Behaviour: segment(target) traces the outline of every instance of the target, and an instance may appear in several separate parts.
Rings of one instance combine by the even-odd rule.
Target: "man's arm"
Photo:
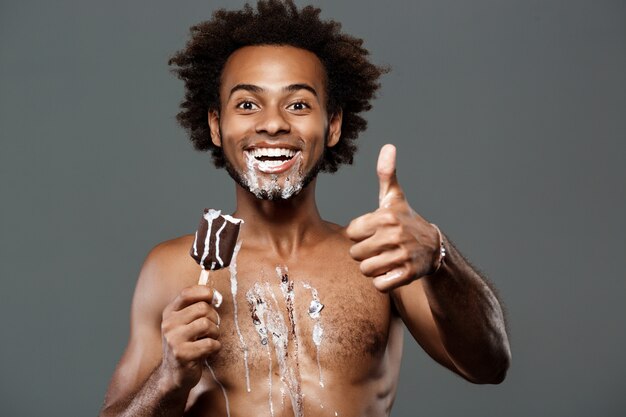
[[[424,276],[407,285],[400,286],[390,291],[396,306],[409,330],[416,340],[435,360],[474,383],[499,383],[503,381],[510,363],[510,349],[505,327],[504,315],[500,303],[492,289],[480,275],[464,258],[448,239],[444,238],[446,253],[445,259],[436,274]]]
[[[176,252],[171,243],[164,243],[151,250],[142,268],[134,294],[131,310],[131,329],[129,343],[112,377],[100,417],[123,416],[145,417],[150,416],[182,416],[190,390],[196,385],[201,376],[203,363],[207,356],[219,350],[220,346],[217,340],[219,333],[217,313],[211,304],[213,291],[205,286],[195,286],[183,289],[180,293],[171,277],[176,273]]]
[[[501,306],[493,291],[447,239],[443,242],[448,254],[435,274],[440,245],[438,229],[420,216],[410,207],[396,178],[395,161],[396,150],[392,145],[386,145],[381,149],[377,170],[380,182],[379,209],[353,220],[347,228],[347,234],[355,243],[350,250],[350,255],[360,263],[361,273],[373,278],[373,284],[381,291],[391,293],[398,311],[414,337],[435,360],[472,382],[479,383],[498,383],[503,380],[510,362],[510,350]]]

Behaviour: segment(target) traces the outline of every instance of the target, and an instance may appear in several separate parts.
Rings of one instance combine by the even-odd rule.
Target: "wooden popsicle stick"
[[[198,285],[207,285],[209,277],[209,270],[203,269],[202,268],[198,283]]]
[[[213,290],[212,305],[219,308],[222,302],[223,298],[220,292],[213,288]],[[209,270],[202,269],[198,282],[198,285],[207,285],[209,277]]]

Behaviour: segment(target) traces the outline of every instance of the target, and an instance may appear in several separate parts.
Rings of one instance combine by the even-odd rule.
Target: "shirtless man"
[[[197,148],[211,149],[218,166],[225,166],[236,182],[236,217],[244,220],[240,235],[240,245],[230,268],[212,272],[209,286],[196,285],[200,268],[188,254],[194,238],[192,234],[159,244],[149,253],[140,273],[132,305],[130,341],[112,379],[101,416],[388,416],[394,399],[401,360],[404,323],[417,341],[434,360],[473,383],[501,383],[509,366],[510,351],[500,304],[487,284],[437,228],[417,214],[407,202],[395,174],[395,147],[386,144],[381,150],[378,165],[380,208],[353,220],[347,228],[321,220],[315,201],[316,174],[319,170],[334,171],[342,157],[330,153],[343,148],[343,162],[352,162],[341,141],[351,142],[365,126],[357,121],[355,111],[367,110],[381,71],[367,61],[359,42],[320,21],[314,9],[295,10],[294,5],[271,2],[257,12],[247,8],[238,15],[226,11],[192,30],[192,41],[172,59],[186,83],[187,95],[179,119],[191,132]],[[218,50],[225,55],[216,82],[215,103],[199,96],[192,69],[203,64],[200,55],[219,61]],[[200,129],[193,126],[194,99],[206,105],[207,141],[203,144]],[[321,37],[325,32],[334,60],[318,52],[325,47],[304,47],[301,36]],[[361,102],[348,102],[332,89],[356,86],[370,91],[352,92],[349,98],[366,97]],[[344,65],[335,58],[347,50],[348,68],[331,69],[329,64]],[[337,81],[339,72],[358,80],[352,85]],[[215,290],[224,296],[219,309],[211,304]],[[263,34],[251,30],[262,23]],[[211,71],[204,70],[199,77],[211,77]],[[240,37],[239,42],[230,42],[227,36]],[[247,37],[257,44],[241,41]]]

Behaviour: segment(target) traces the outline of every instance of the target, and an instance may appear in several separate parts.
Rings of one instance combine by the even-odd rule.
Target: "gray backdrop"
[[[501,386],[473,386],[435,364],[408,337],[394,416],[624,416],[626,282],[624,278],[626,190],[626,6],[624,1],[362,1],[319,1],[324,17],[340,20],[347,32],[364,38],[375,63],[392,65],[374,109],[367,114],[370,129],[362,135],[355,165],[319,179],[318,200],[323,217],[342,224],[377,206],[376,156],[382,143],[393,142],[399,147],[399,175],[414,209],[448,233],[465,255],[495,282],[508,310],[514,360],[507,379]],[[240,1],[131,2],[57,1],[2,1],[0,9],[1,263],[0,316],[2,323],[0,398],[2,416],[85,416],[97,414],[109,379],[126,343],[129,307],[136,276],[146,254],[157,242],[194,231],[203,206],[233,210],[233,185],[225,174],[212,168],[208,155],[195,152],[174,120],[183,84],[168,73],[167,57],[185,44],[189,25],[208,18],[217,6],[239,7]]]

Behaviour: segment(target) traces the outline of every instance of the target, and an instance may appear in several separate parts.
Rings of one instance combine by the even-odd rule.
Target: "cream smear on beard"
[[[299,152],[294,156],[295,160],[291,168],[286,172],[279,174],[265,174],[259,175],[259,172],[270,170],[271,167],[263,161],[259,161],[248,152],[244,152],[247,168],[242,177],[247,187],[257,198],[261,198],[265,195],[273,199],[279,196],[283,199],[288,199],[301,191],[303,187],[304,175],[301,169],[302,163],[302,153]],[[281,176],[285,178],[282,186],[278,183]]]

